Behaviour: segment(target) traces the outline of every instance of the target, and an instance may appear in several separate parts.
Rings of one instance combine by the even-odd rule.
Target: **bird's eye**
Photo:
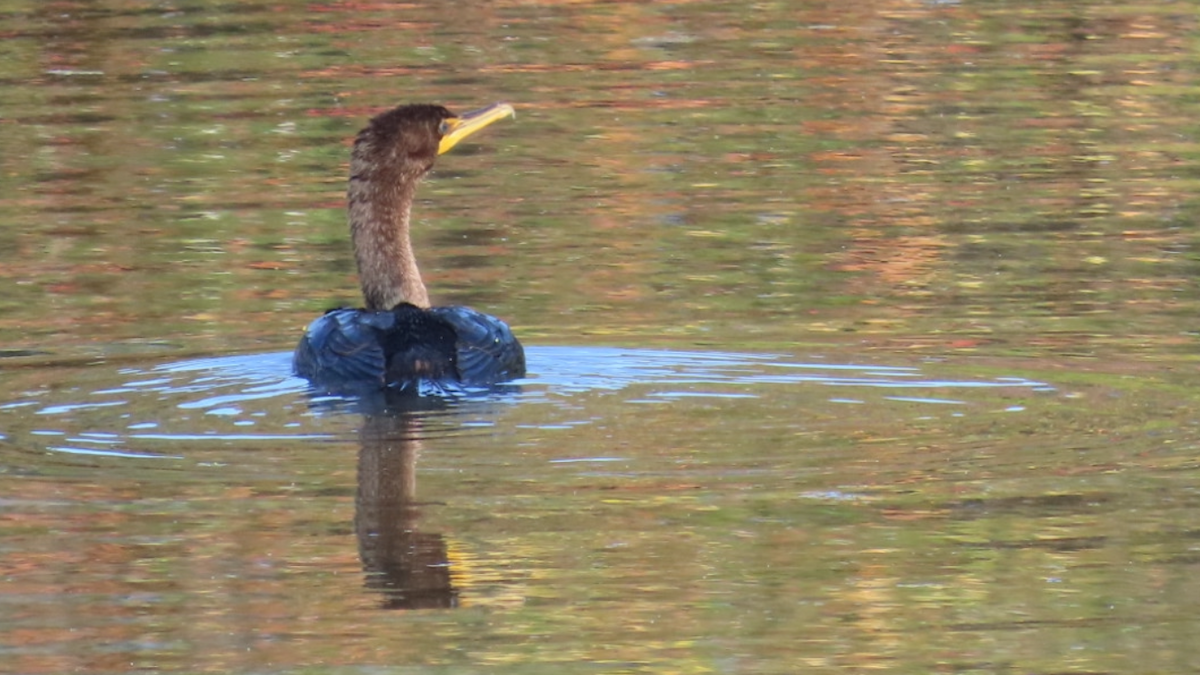
[[[450,130],[450,124],[446,121],[442,121],[439,126],[439,135],[445,136]]]

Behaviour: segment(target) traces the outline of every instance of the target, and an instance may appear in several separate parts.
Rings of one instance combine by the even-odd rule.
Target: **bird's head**
[[[498,120],[515,113],[511,105],[498,103],[457,116],[440,105],[418,104],[401,106],[376,116],[360,133],[355,143],[355,153],[365,155],[370,163],[408,174],[423,174],[431,168],[437,156],[448,151],[462,140]]]

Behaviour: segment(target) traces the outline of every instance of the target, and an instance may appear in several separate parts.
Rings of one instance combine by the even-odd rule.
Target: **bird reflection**
[[[416,466],[421,446],[421,420],[419,412],[398,411],[393,413],[367,415],[360,433],[361,447],[359,453],[355,524],[361,558],[366,576],[366,587],[383,594],[383,607],[387,609],[442,609],[457,607],[459,593],[454,586],[446,543],[442,535],[418,530],[422,504],[417,501]]]

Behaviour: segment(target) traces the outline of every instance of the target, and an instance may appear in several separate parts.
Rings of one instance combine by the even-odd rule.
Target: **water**
[[[453,416],[452,428],[495,425],[471,418],[475,410],[525,412],[549,405],[549,419],[535,428],[567,429],[586,422],[571,419],[582,396],[611,395],[624,405],[672,405],[692,399],[718,401],[786,397],[788,385],[839,391],[807,403],[806,409],[873,403],[883,408],[887,401],[938,406],[956,406],[966,410],[983,404],[963,396],[983,389],[1023,395],[1055,391],[1051,385],[1018,377],[1000,377],[987,380],[944,379],[924,376],[918,368],[828,363],[795,363],[772,355],[601,348],[531,347],[528,351],[534,372],[500,389],[418,402],[311,394],[305,381],[290,375],[291,353],[203,359],[107,372],[97,367],[65,391],[51,388],[25,391],[24,396],[0,406],[8,419],[6,439],[20,446],[41,446],[50,452],[88,457],[186,459],[169,453],[175,448],[211,443],[335,440],[358,427],[357,415],[388,415],[398,411]],[[1015,403],[1003,410],[1024,413],[1025,406]],[[100,376],[102,383],[78,386]]]
[[[1112,661],[1111,641],[1134,626],[1154,640],[1171,639],[1172,621],[1143,623],[1141,603],[1184,602],[1130,570],[1143,567],[1185,584],[1191,537],[1176,525],[1191,517],[1190,457],[1174,448],[1182,433],[1160,427],[1165,415],[1187,420],[1187,407],[1143,393],[1159,407],[1148,424],[1137,409],[1101,410],[1128,393],[1087,382],[1057,383],[984,367],[971,377],[944,363],[894,366],[748,353],[533,346],[530,377],[515,390],[402,411],[363,409],[360,401],[313,396],[288,371],[289,354],[277,353],[71,370],[65,386],[22,385],[22,395],[1,409],[6,593],[6,656],[12,672],[141,669],[253,671],[311,667],[354,672],[369,662],[472,669],[489,662],[611,664],[613,649],[625,654],[626,669],[720,668],[781,673],[798,659],[919,663],[1002,662],[1018,645],[1050,663],[1065,640],[1089,660]]]
[[[13,642],[7,649],[13,663],[92,669],[108,654],[137,666],[246,668],[283,658],[282,643],[382,646],[375,609],[462,609],[470,618],[447,615],[425,626],[433,635],[495,621],[495,648],[508,643],[508,632],[530,630],[571,653],[581,647],[565,634],[539,635],[535,626],[573,607],[631,618],[621,597],[635,594],[646,629],[661,631],[698,600],[674,596],[673,576],[686,572],[700,588],[728,573],[736,579],[760,573],[739,556],[722,561],[719,550],[795,528],[845,527],[884,507],[877,502],[891,491],[843,474],[831,457],[863,463],[869,456],[834,440],[884,429],[905,434],[932,426],[1010,425],[1062,404],[1064,394],[1048,383],[1012,376],[947,378],[938,369],[788,360],[777,355],[598,348],[530,347],[531,375],[513,391],[403,411],[361,410],[359,401],[312,396],[288,371],[287,353],[203,359],[133,368],[92,367],[72,377],[69,389],[30,389],[0,411],[5,430],[6,544],[10,561],[45,559],[37,568],[12,567],[10,607],[41,646]],[[321,626],[311,641],[286,626],[307,613]],[[439,660],[463,647],[443,634],[441,647],[416,658]],[[714,548],[701,570],[684,550]],[[726,590],[700,603],[720,615]],[[194,611],[210,616],[212,629],[189,625]],[[746,413],[757,408],[792,410],[797,417]],[[494,612],[522,617],[514,627]],[[106,639],[78,638],[105,628]],[[299,664],[326,662],[308,654]],[[243,662],[241,647],[258,654]]]
[[[2,4],[0,135],[0,593],[0,673],[846,672],[1190,672],[1195,669],[1196,451],[1195,134],[1194,8],[1186,3],[977,2],[864,3],[492,3],[448,9],[438,4],[66,2]],[[316,313],[358,300],[341,203],[349,139],[371,113],[414,99],[465,110],[504,99],[519,113],[441,159],[416,208],[418,249],[435,301],[470,304],[508,320],[529,349],[530,377],[503,391],[394,409],[384,402],[315,397],[288,373],[288,351]]]

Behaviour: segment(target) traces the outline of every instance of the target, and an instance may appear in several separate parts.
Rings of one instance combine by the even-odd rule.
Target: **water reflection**
[[[361,446],[358,457],[355,527],[361,559],[366,576],[366,587],[384,595],[383,607],[389,609],[442,609],[457,607],[458,591],[454,586],[450,560],[443,534],[419,530],[422,503],[417,499],[417,462],[422,446],[422,427],[420,413],[412,410],[397,410],[390,413],[366,415],[359,435]]]
[[[1008,368],[925,362],[863,363],[850,356],[535,346],[529,350],[531,375],[511,391],[452,400],[428,399],[422,409],[365,406],[361,400],[318,397],[288,375],[288,353],[264,354],[137,366],[6,371],[12,397],[0,404],[0,486],[6,496],[1,565],[28,612],[0,617],[0,633],[30,635],[78,657],[35,672],[63,672],[112,648],[96,634],[120,619],[118,656],[127,662],[163,658],[179,644],[180,661],[218,654],[206,670],[249,672],[342,649],[432,659],[465,647],[501,655],[518,641],[551,643],[555,660],[622,639],[635,659],[646,644],[730,634],[737,651],[757,648],[762,630],[794,660],[807,648],[888,654],[878,643],[938,623],[979,642],[980,660],[1004,651],[1021,615],[1064,630],[1093,614],[1062,605],[1042,587],[1074,593],[1080,583],[1108,583],[1095,559],[1124,551],[1106,523],[1121,520],[1131,501],[1123,451],[1103,462],[1089,428],[1049,445],[1030,433],[1046,418],[1091,421],[1066,409],[1079,390]],[[1158,561],[1187,554],[1166,534],[1151,540]],[[247,644],[270,654],[260,662],[243,661]],[[1016,599],[1010,604],[981,602],[981,595]],[[414,638],[397,646],[398,626]]]
[[[434,503],[417,496],[417,466],[421,452],[433,445],[441,456],[450,448],[465,446],[481,450],[504,446],[504,438],[536,438],[595,426],[597,432],[627,415],[654,415],[665,406],[682,415],[720,405],[756,405],[802,415],[808,434],[821,418],[863,429],[866,420],[944,418],[1025,412],[1031,396],[1058,396],[1053,386],[1006,372],[982,377],[936,374],[934,365],[853,364],[818,358],[803,362],[775,354],[537,346],[528,349],[531,376],[511,386],[441,397],[341,397],[315,394],[289,373],[289,353],[198,359],[143,367],[81,368],[62,371],[60,381],[47,381],[43,370],[34,369],[20,396],[0,404],[0,465],[91,481],[98,475],[117,475],[169,485],[211,480],[222,485],[252,484],[256,481],[314,481],[338,491],[336,448],[357,447],[353,526],[366,589],[381,596],[380,606],[393,609],[452,608],[473,591],[453,565],[446,533],[430,530],[422,518]],[[639,460],[634,451],[589,444],[555,447],[545,461],[558,475],[601,476],[597,462],[626,477]]]
[[[19,397],[0,403],[0,422],[10,442],[67,456],[184,460],[194,460],[208,448],[292,441],[343,442],[358,433],[353,419],[392,415],[396,410],[420,412],[424,433],[442,436],[476,433],[497,423],[489,404],[499,411],[546,404],[563,412],[579,406],[574,398],[585,395],[618,396],[621,405],[682,404],[688,400],[770,399],[806,391],[803,404],[809,413],[855,406],[857,415],[870,418],[894,404],[916,404],[911,408],[892,408],[888,415],[964,414],[1001,407],[994,397],[1014,394],[1054,394],[1053,385],[1006,372],[980,377],[958,374],[938,375],[938,364],[903,365],[841,363],[818,358],[805,362],[774,354],[606,348],[530,347],[530,376],[503,387],[455,392],[453,396],[419,397],[313,395],[305,382],[290,375],[290,353],[277,353],[190,360],[142,368],[87,368],[64,371],[70,382],[46,381],[44,372],[33,370]],[[539,426],[563,425],[562,413],[536,413]],[[1024,400],[1000,408],[1009,412],[1024,412]]]
[[[102,474],[172,485],[212,480],[221,485],[251,484],[258,480],[311,481],[339,489],[328,468],[343,463],[333,453],[340,447],[357,447],[353,528],[367,588],[381,595],[384,608],[455,608],[465,588],[457,582],[445,533],[428,530],[421,518],[431,505],[417,494],[417,461],[430,443],[440,451],[464,445],[482,450],[504,445],[502,438],[534,438],[595,427],[597,433],[626,415],[655,415],[664,405],[682,415],[724,404],[748,404],[802,414],[809,431],[821,418],[863,429],[864,420],[907,419],[1022,413],[1030,396],[1056,396],[1053,386],[1005,372],[984,377],[935,375],[927,366],[841,363],[817,357],[805,362],[774,354],[537,346],[528,349],[531,375],[513,386],[446,397],[339,397],[313,394],[303,382],[289,375],[289,353],[199,359],[142,367],[95,367],[63,370],[55,382],[41,369],[32,369],[13,400],[0,402],[0,466],[91,481]],[[578,475],[597,475],[596,461],[626,475],[635,460],[626,449],[587,445],[556,447],[544,467],[579,467]]]
[[[449,14],[440,2],[252,4],[63,2],[6,5],[2,144],[0,350],[0,672],[572,672],[602,667],[649,672],[915,671],[1188,672],[1194,669],[1196,531],[1195,316],[1195,11],[1188,3],[1074,2],[756,3],[469,3]],[[349,400],[311,400],[279,354],[147,365],[147,356],[283,350],[311,314],[355,296],[345,242],[343,144],[372,112],[408,100],[513,100],[523,119],[435,176],[421,231],[443,300],[494,308],[540,343],[714,345],[714,352],[545,348],[523,390],[487,403],[419,413],[420,430],[379,436],[421,439],[419,451],[366,451],[371,412]],[[409,531],[440,536],[458,611],[380,612],[375,561],[420,559]],[[393,563],[410,600],[443,583]],[[359,545],[356,517],[392,539],[391,555]],[[134,368],[76,366],[135,355]],[[420,461],[421,497],[405,489]]]

